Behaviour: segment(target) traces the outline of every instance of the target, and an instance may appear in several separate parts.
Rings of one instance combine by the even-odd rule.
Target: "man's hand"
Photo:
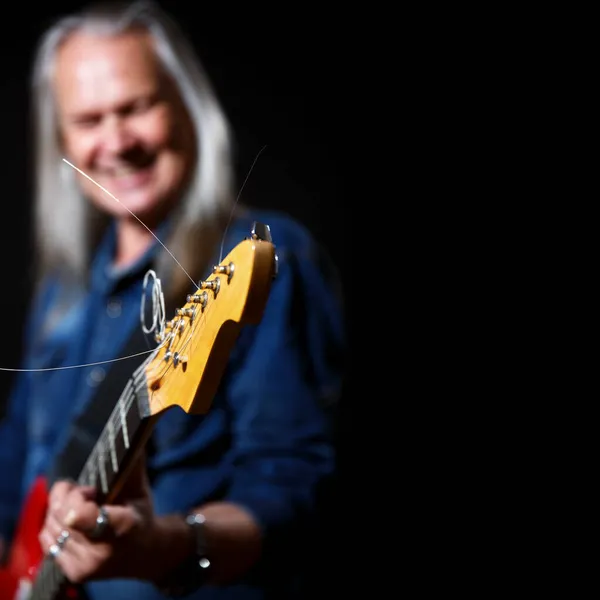
[[[56,482],[50,491],[48,509],[44,526],[39,537],[44,553],[55,551],[55,560],[66,577],[75,584],[90,580],[123,577],[153,580],[162,574],[162,567],[171,568],[171,558],[178,560],[177,556],[171,556],[161,562],[156,561],[164,545],[171,546],[168,529],[164,527],[154,515],[149,485],[146,477],[144,461],[138,461],[118,496],[111,503],[103,506],[108,522],[107,527],[100,533],[96,525],[101,508],[96,500],[95,488],[81,486],[65,481]],[[185,536],[190,536],[182,522],[178,529]],[[181,544],[181,536],[177,541],[184,551],[189,551],[185,543]]]
[[[150,487],[146,474],[144,461],[140,460],[135,466],[118,496],[107,505],[99,506],[94,488],[81,486],[65,481],[57,482],[50,491],[49,506],[40,541],[45,554],[55,550],[55,560],[64,574],[73,583],[110,578],[134,578],[162,584],[177,567],[196,552],[195,536],[185,521],[185,515],[156,516],[153,510]],[[227,502],[215,502],[196,508],[206,517],[206,535],[211,565],[208,581],[212,583],[226,583],[234,581],[245,573],[259,558],[262,548],[262,531],[252,515],[243,507]],[[96,522],[102,507],[106,512],[109,525],[99,537],[95,532]]]

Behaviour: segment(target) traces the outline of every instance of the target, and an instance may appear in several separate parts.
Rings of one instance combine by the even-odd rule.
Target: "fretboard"
[[[134,373],[128,381],[109,418],[87,459],[77,479],[78,484],[87,486],[92,485],[97,489],[97,503],[102,503],[113,493],[130,463],[146,441],[153,420],[148,420],[148,396],[145,373],[145,366],[149,362],[150,356]],[[57,600],[62,597],[65,588],[69,583],[66,578],[51,558],[46,557],[40,565],[28,600]]]
[[[144,375],[142,371],[129,380],[111,415],[81,471],[77,481],[81,485],[90,485],[97,488],[100,501],[108,496],[127,462],[133,451],[138,449],[139,430],[143,421],[142,412],[148,401]]]

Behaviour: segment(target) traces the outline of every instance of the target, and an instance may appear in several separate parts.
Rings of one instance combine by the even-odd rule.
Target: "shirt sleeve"
[[[232,460],[233,476],[226,499],[241,505],[251,512],[263,529],[266,544],[272,553],[278,552],[283,541],[287,543],[310,522],[315,512],[320,484],[334,472],[333,412],[342,384],[345,349],[342,306],[337,291],[335,275],[317,246],[310,245],[300,251],[279,253],[279,272],[273,283],[265,312],[259,325],[249,332],[242,343],[247,343],[242,360],[228,389],[228,398],[234,417]]]

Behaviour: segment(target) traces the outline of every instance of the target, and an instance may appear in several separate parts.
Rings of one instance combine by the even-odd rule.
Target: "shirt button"
[[[101,367],[94,367],[88,376],[88,385],[91,387],[95,387],[103,381],[105,377],[105,369]]]
[[[122,311],[121,302],[118,298],[114,298],[109,300],[107,304],[107,312],[108,316],[112,318],[116,318],[120,316]]]

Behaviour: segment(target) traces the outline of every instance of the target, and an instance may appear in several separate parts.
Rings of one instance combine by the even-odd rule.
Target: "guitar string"
[[[223,256],[224,243],[228,229],[233,217],[234,211],[237,206],[243,190],[251,174],[258,159],[263,151],[266,147],[266,145],[260,149],[251,165],[249,170],[235,200],[231,210],[229,218],[222,237],[219,258],[219,263],[221,263]]]
[[[70,369],[86,368],[133,358],[145,354],[150,354],[155,352],[156,348],[125,356],[107,360],[75,365],[69,365],[57,367],[39,368],[30,369],[26,368],[10,368],[0,366],[0,371],[15,372],[40,372]],[[166,246],[131,210],[126,207],[110,192],[87,174],[63,157],[63,161],[84,176],[121,205],[145,227],[169,254],[197,289],[200,290],[200,288],[181,264]],[[242,191],[261,153],[266,148],[266,144],[260,150],[254,160],[233,204],[229,219],[222,237],[219,264],[222,260],[223,244],[236,207],[241,196]]]
[[[94,180],[80,169],[64,158],[63,161],[81,174],[93,183],[127,210],[133,217],[139,221],[142,226],[146,228],[168,253],[182,270],[185,275],[189,278],[193,285],[199,290],[200,288],[189,274],[177,259],[160,239],[152,232],[150,228],[129,209],[125,206],[109,191]]]

